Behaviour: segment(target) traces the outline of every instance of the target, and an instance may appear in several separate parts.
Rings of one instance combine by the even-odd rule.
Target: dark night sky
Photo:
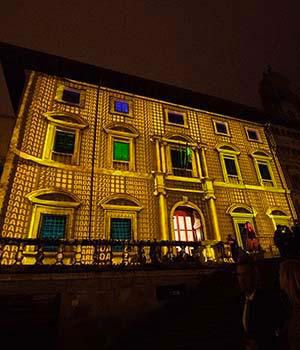
[[[299,0],[288,0],[284,2],[265,0],[142,0],[88,0],[82,1],[42,0],[2,0],[0,7],[0,41],[34,49],[158,81],[182,87],[256,107],[261,107],[258,91],[258,85],[265,67],[269,64],[277,71],[288,77],[296,88],[300,85],[300,29],[299,22],[300,4]],[[0,108],[0,114],[10,113],[2,93]]]

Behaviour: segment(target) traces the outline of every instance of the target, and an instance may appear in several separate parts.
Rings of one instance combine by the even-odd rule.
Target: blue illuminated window
[[[131,240],[131,219],[116,218],[112,218],[111,221],[111,239],[114,240]],[[115,251],[122,251],[122,246],[114,246],[112,250]]]
[[[115,101],[114,104],[114,108],[115,112],[124,113],[128,114],[129,112],[129,106],[128,102],[124,101]]]
[[[41,239],[48,239],[55,240],[64,238],[66,236],[65,235],[67,216],[65,215],[64,215],[42,214],[41,218],[39,235]],[[45,248],[46,251],[56,250],[56,246],[46,245]]]

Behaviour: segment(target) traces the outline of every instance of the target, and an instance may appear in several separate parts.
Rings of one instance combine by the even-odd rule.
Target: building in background
[[[291,191],[291,197],[299,218],[300,212],[300,99],[287,79],[281,75],[269,69],[265,74],[260,84],[260,93],[263,105],[268,116],[268,122],[266,131],[269,136],[272,147],[275,150],[281,165],[288,187]]]
[[[273,245],[273,233],[277,223],[291,226],[296,214],[275,150],[270,148],[264,129],[264,115],[251,108],[185,90],[76,62],[7,45],[1,45],[1,59],[17,118],[1,181],[1,236],[14,238],[89,239],[201,241],[208,245],[226,239],[228,233],[234,234],[240,247],[246,248],[247,228],[252,227],[263,249],[268,251]],[[88,262],[89,251],[82,255]],[[48,256],[53,253],[48,245]]]

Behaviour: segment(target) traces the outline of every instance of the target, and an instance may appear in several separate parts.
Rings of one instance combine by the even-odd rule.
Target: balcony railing
[[[158,266],[176,266],[181,265],[188,266],[198,266],[228,262],[232,262],[228,247],[221,242],[211,241],[194,242],[176,241],[130,241],[96,240],[50,240],[28,239],[0,238],[0,268],[15,266],[64,266],[66,270],[70,267],[82,266],[107,269],[112,269],[126,266],[135,267]]]

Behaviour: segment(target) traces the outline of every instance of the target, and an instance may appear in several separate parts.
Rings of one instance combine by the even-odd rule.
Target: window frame
[[[128,132],[116,130],[111,127],[104,127],[105,132],[108,134],[108,163],[110,168],[114,170],[114,163],[128,163],[128,171],[136,171],[136,163],[135,159],[136,149],[136,144],[135,140],[139,135],[137,131],[133,130],[132,126],[125,125],[121,123],[122,124],[114,124],[113,127],[118,127],[127,128]],[[114,160],[114,154],[113,156],[114,148],[114,140],[123,140],[129,143],[129,161],[120,161]]]
[[[167,174],[176,180],[177,179],[182,180],[180,179],[185,180],[193,178],[197,178],[199,179],[200,174],[198,175],[197,163],[196,156],[195,152],[197,151],[196,148],[197,145],[193,143],[189,142],[185,142],[171,139],[167,139],[166,148],[166,154]],[[182,176],[174,175],[174,173],[171,154],[171,149],[176,147],[180,147],[181,146],[186,147],[190,147],[192,151],[192,159],[191,163],[192,163],[191,175],[190,177],[186,176]]]
[[[175,127],[189,128],[187,117],[187,112],[180,110],[169,108],[164,108],[164,110],[165,124],[168,125],[177,126]],[[179,114],[183,116],[183,124],[180,124],[172,122],[169,121],[168,113]]]
[[[274,208],[269,208],[266,213],[271,220],[275,231],[277,229],[277,225],[282,225],[286,226],[291,227],[292,221],[292,217],[291,215],[287,215],[285,210],[280,209],[282,208],[276,207],[272,207]],[[278,215],[272,213],[275,211],[277,210],[281,211],[284,215]]]
[[[47,129],[42,158],[44,160],[49,161],[55,163],[66,164],[52,159],[53,152],[55,154],[66,155],[71,156],[71,165],[78,165],[79,161],[82,133],[83,129],[87,127],[87,124],[72,115],[65,113],[48,112],[48,113],[43,114],[47,121]],[[62,153],[54,151],[56,131],[60,131],[64,132],[75,133],[74,150],[73,154]],[[73,122],[69,122],[54,118],[58,116],[67,117],[75,120]]]
[[[114,136],[112,140],[112,158],[113,162],[123,163],[127,163],[130,164],[130,162],[131,156],[130,158],[131,152],[131,143],[130,138],[120,138],[116,136]],[[120,142],[128,144],[129,146],[128,154],[129,160],[118,160],[114,158],[114,154],[115,148],[114,150],[115,144],[115,142]]]
[[[228,122],[215,119],[212,120],[213,122],[215,134],[219,135],[226,136],[230,137],[231,136],[230,132],[230,128],[229,127]],[[227,132],[228,133],[223,133],[218,131],[217,129],[217,125],[218,123],[221,124],[225,125]]]
[[[256,142],[260,143],[262,142],[260,134],[258,130],[254,128],[245,126],[245,130],[248,141],[252,142]],[[256,139],[252,139],[249,135],[249,131],[254,132],[255,132],[258,138]]]
[[[124,116],[129,117],[133,117],[134,115],[134,104],[132,99],[125,97],[127,98],[119,98],[114,96],[110,96],[110,110],[109,110],[111,114],[115,114]],[[126,102],[128,105],[128,113],[124,112],[116,111],[115,108],[115,102],[119,102]]]
[[[233,183],[229,180],[232,178],[235,178],[239,184],[243,184],[243,180],[238,160],[238,156],[240,155],[240,151],[238,151],[235,146],[234,148],[232,145],[227,145],[223,144],[216,148],[219,153],[219,156],[222,170],[223,174],[224,180],[227,183]],[[226,163],[225,165],[225,160],[226,156],[229,159],[235,160],[234,161],[237,173],[237,175],[229,175],[227,172]],[[231,150],[222,148],[224,146],[226,146],[231,148]]]
[[[86,91],[81,89],[70,87],[63,84],[58,84],[55,97],[55,101],[66,104],[83,108],[85,104],[85,97]],[[74,92],[76,92],[80,94],[80,99],[79,103],[75,103],[67,101],[63,99],[63,94],[64,90],[68,90]]]
[[[252,152],[251,156],[252,156],[258,180],[261,186],[266,187],[270,187],[274,188],[277,187],[277,186],[274,175],[271,165],[272,158],[266,151],[262,150],[257,150],[253,152]],[[263,179],[259,168],[259,164],[263,164],[267,166],[271,179],[272,180]],[[266,155],[260,155],[256,153],[259,152],[264,154]],[[271,184],[271,186],[265,185],[267,184]]]

